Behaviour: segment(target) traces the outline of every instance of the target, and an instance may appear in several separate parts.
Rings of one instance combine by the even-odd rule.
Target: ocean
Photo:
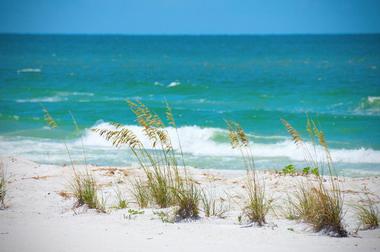
[[[291,140],[280,120],[285,118],[304,135],[306,115],[317,121],[326,136],[338,173],[348,176],[380,175],[380,35],[206,36],[141,36],[95,35],[18,35],[2,34],[0,38],[0,155],[18,155],[40,163],[64,164],[70,162],[63,143],[68,146],[75,162],[83,162],[81,143],[82,138],[88,162],[99,165],[134,165],[136,161],[126,149],[116,149],[90,130],[95,127],[110,127],[110,122],[116,121],[128,126],[138,134],[142,133],[126,103],[126,99],[139,100],[164,117],[166,99],[173,109],[187,164],[202,169],[243,169],[238,153],[230,147],[224,120],[238,121],[248,133],[253,143],[253,149],[258,169],[279,169],[288,164],[295,164],[299,169],[305,166],[302,153]],[[43,117],[42,107],[46,107],[60,126],[53,130],[47,127]],[[74,115],[81,131],[76,131],[70,113]]]

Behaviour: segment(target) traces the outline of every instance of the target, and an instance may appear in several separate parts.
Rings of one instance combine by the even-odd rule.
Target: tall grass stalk
[[[229,136],[232,148],[239,150],[241,154],[243,161],[247,171],[247,178],[245,188],[248,201],[243,209],[243,213],[250,221],[255,223],[260,226],[264,225],[266,222],[266,216],[272,207],[273,200],[268,198],[267,198],[265,190],[265,183],[259,181],[255,165],[253,153],[248,136],[247,135],[238,123],[230,121],[226,121],[227,126],[229,131]]]
[[[293,206],[296,217],[312,225],[315,231],[324,231],[333,236],[348,236],[343,224],[343,209],[344,199],[336,173],[326,140],[323,132],[319,129],[314,121],[307,117],[306,128],[310,138],[311,145],[304,142],[297,130],[290,125],[287,121],[282,120],[282,122],[291,136],[294,142],[300,147],[304,154],[305,161],[322,171],[322,175],[327,168],[328,174],[328,185],[325,184],[323,176],[318,176],[315,182],[309,180],[300,183],[297,187],[294,197],[290,197],[290,204]]]

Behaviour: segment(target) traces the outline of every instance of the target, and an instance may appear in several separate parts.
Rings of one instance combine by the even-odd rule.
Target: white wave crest
[[[41,71],[41,69],[37,68],[23,68],[25,69],[21,69],[17,70],[17,73],[40,73]]]
[[[48,102],[57,102],[66,101],[67,99],[66,97],[56,96],[53,96],[49,97],[42,97],[38,98],[22,99],[17,99],[16,102],[19,103],[31,103]]]
[[[215,128],[202,128],[198,126],[185,126],[178,128],[182,148],[185,153],[202,156],[237,156],[241,153],[231,148],[229,143],[225,142],[217,142],[212,139],[217,134],[227,134],[226,130]],[[301,161],[304,159],[303,152],[290,140],[281,140],[280,142],[268,144],[259,143],[255,143],[253,148],[254,156],[258,158],[287,158],[296,161]],[[371,149],[359,148],[361,149],[330,149],[334,162],[351,163],[380,163],[380,151]],[[87,130],[83,138],[84,144],[91,146],[111,146],[111,144],[91,130]],[[145,147],[149,148],[150,142],[144,134],[143,128],[135,125],[126,125],[127,128],[133,131],[142,142]],[[173,142],[173,147],[178,150],[179,146],[175,129],[168,126],[167,130]],[[110,123],[101,122],[93,127],[104,129],[115,129]]]
[[[174,81],[172,82],[168,85],[166,86],[169,88],[175,87],[180,85],[181,83],[178,81]]]

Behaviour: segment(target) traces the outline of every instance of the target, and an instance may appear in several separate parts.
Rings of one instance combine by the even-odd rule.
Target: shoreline
[[[4,164],[9,183],[8,190],[7,209],[0,211],[0,244],[4,251],[81,251],[85,250],[100,251],[111,248],[112,251],[142,251],[146,250],[167,251],[181,250],[185,251],[206,250],[230,251],[234,249],[241,251],[251,251],[255,249],[273,251],[319,251],[323,249],[329,251],[365,251],[379,249],[380,239],[380,229],[355,232],[357,228],[357,221],[354,216],[355,212],[351,205],[357,203],[364,197],[363,188],[368,189],[376,198],[376,206],[380,207],[380,177],[354,178],[340,178],[345,201],[345,210],[344,223],[350,234],[348,238],[334,238],[321,233],[314,233],[309,225],[297,221],[287,220],[282,214],[287,194],[291,192],[298,181],[306,178],[299,176],[287,176],[266,172],[259,172],[259,178],[264,179],[267,191],[275,200],[275,213],[271,212],[268,217],[268,223],[263,227],[252,226],[238,223],[238,219],[244,199],[242,195],[245,171],[188,169],[192,176],[202,188],[206,188],[225,200],[228,209],[225,218],[205,217],[202,211],[198,220],[185,220],[174,223],[163,223],[157,215],[158,211],[170,211],[170,209],[146,208],[142,214],[129,214],[128,209],[138,210],[137,205],[133,201],[129,190],[130,182],[134,178],[142,176],[142,169],[127,167],[89,166],[100,186],[101,193],[106,199],[107,213],[99,213],[94,210],[83,207],[73,209],[74,200],[66,193],[73,169],[69,166],[41,165],[21,158],[8,156],[0,158]],[[127,196],[128,208],[124,209],[115,209],[115,184]],[[84,169],[83,165],[75,169]]]

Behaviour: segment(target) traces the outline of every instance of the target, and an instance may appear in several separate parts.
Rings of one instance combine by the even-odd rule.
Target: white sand
[[[192,175],[206,188],[227,199],[226,193],[230,196],[231,208],[226,219],[210,218],[202,217],[198,220],[178,223],[164,223],[152,212],[158,209],[145,209],[143,214],[134,216],[130,219],[123,217],[128,215],[128,209],[112,209],[106,214],[97,213],[95,210],[77,209],[75,214],[72,208],[74,200],[64,198],[57,193],[68,190],[68,182],[72,173],[72,168],[48,165],[41,165],[16,157],[2,157],[1,159],[5,166],[9,182],[8,188],[7,209],[0,211],[0,252],[16,251],[138,251],[267,251],[375,251],[380,249],[380,230],[359,231],[357,235],[346,238],[334,238],[318,233],[313,233],[308,225],[288,220],[281,216],[276,217],[273,213],[268,218],[268,224],[264,227],[246,227],[237,223],[237,218],[244,198],[242,189],[244,172],[191,170]],[[356,179],[344,178],[342,183],[345,195],[347,213],[344,220],[348,231],[353,232],[358,225],[350,204],[358,202],[363,195],[360,191],[365,187],[372,191],[379,207],[380,183],[379,177]],[[122,191],[128,192],[129,180],[141,174],[141,170],[129,168],[125,170],[121,168],[115,171],[91,167],[102,187],[108,206],[115,204],[115,193],[111,183],[122,182],[118,185]],[[284,201],[288,192],[292,191],[299,177],[282,176],[267,173],[259,175],[266,180],[267,192],[276,199],[276,210],[279,215],[284,207]],[[129,203],[129,208],[138,209],[134,203]],[[129,193],[127,199],[132,200]]]

